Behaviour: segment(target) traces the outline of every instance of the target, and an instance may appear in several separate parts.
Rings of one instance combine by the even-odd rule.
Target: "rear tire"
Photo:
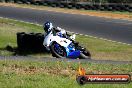
[[[80,52],[80,57],[78,58],[83,59],[91,59],[91,55],[89,51],[86,50],[84,51],[81,53]]]

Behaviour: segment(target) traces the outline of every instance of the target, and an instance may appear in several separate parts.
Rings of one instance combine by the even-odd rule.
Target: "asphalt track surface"
[[[39,58],[28,56],[0,56],[0,60],[27,60],[38,61],[42,61],[47,62],[52,61],[56,62],[54,61],[61,61],[68,62],[79,63],[77,62],[85,63],[90,62],[91,63],[106,64],[132,64],[132,61],[119,61],[105,60],[99,60],[85,59],[79,59],[81,60],[76,59],[62,58],[55,58],[43,57]]]
[[[59,12],[36,10],[31,9],[21,8],[10,7],[0,6],[0,17],[4,17],[13,19],[20,20],[28,22],[37,23],[42,25],[45,21],[49,21],[53,22],[55,26],[59,26],[69,31],[76,32],[74,33],[79,33],[87,35],[95,36],[96,37],[103,38],[119,42],[127,43],[128,44],[132,44],[132,21],[123,20],[117,19],[113,19],[103,18],[91,16],[82,15],[72,14],[61,13]]]

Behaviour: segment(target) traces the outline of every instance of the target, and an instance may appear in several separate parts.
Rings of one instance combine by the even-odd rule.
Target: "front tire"
[[[57,43],[53,43],[50,48],[51,50],[52,56],[58,58],[62,58],[66,57],[66,52],[65,48],[61,46]],[[59,48],[56,47],[57,44]],[[59,53],[59,51],[60,51],[60,52]]]

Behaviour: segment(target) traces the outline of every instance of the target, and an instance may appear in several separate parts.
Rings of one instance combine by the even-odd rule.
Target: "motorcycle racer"
[[[66,38],[72,41],[76,44],[77,44],[79,43],[74,41],[76,36],[75,34],[73,35],[68,34],[65,30],[59,27],[55,27],[57,28],[53,27],[53,24],[50,22],[45,22],[43,26],[43,28],[45,32],[44,38],[50,31],[53,31],[53,33],[56,37],[56,35],[62,37],[62,38]]]
[[[79,57],[80,58],[88,58],[90,57],[90,53],[84,48],[79,45],[78,42],[75,41],[75,34],[71,36],[72,35],[68,35],[68,33],[63,29],[59,27],[54,28],[52,23],[51,22],[48,22],[44,23],[43,27],[45,32],[43,44],[47,50],[51,52],[53,57],[62,58],[62,57],[75,58]]]
[[[44,34],[44,38],[52,31],[53,35],[56,36],[63,37],[64,38],[68,38],[67,33],[65,30],[59,27],[55,27],[57,28],[53,27],[53,24],[51,22],[47,22],[43,24],[43,28],[45,32]],[[49,47],[47,47],[45,46],[48,51],[50,51]],[[43,44],[44,46],[44,41]],[[44,39],[44,40],[45,40],[46,39]]]
[[[55,27],[57,28],[53,27],[53,24],[50,22],[46,22],[46,24],[45,22],[43,26],[45,33],[46,36],[50,31],[53,31],[54,35],[57,35],[61,37],[68,38],[68,36],[67,32],[63,29],[59,27]]]

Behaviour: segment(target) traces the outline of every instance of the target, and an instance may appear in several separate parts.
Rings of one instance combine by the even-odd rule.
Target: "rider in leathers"
[[[65,30],[59,27],[54,28],[52,23],[50,22],[46,22],[45,24],[44,22],[43,28],[44,26],[45,35],[46,35],[51,31],[53,31],[53,33],[59,36],[60,36],[60,34],[64,36],[62,37],[68,38],[67,33]]]
[[[77,42],[74,41],[73,40],[75,36],[73,37],[74,36],[70,37],[72,36],[70,35],[63,29],[59,27],[54,28],[52,23],[50,22],[46,22],[46,24],[45,22],[43,26],[45,33],[44,37],[51,31],[53,31],[53,35],[57,35],[61,37],[66,38],[74,42],[75,43]]]

